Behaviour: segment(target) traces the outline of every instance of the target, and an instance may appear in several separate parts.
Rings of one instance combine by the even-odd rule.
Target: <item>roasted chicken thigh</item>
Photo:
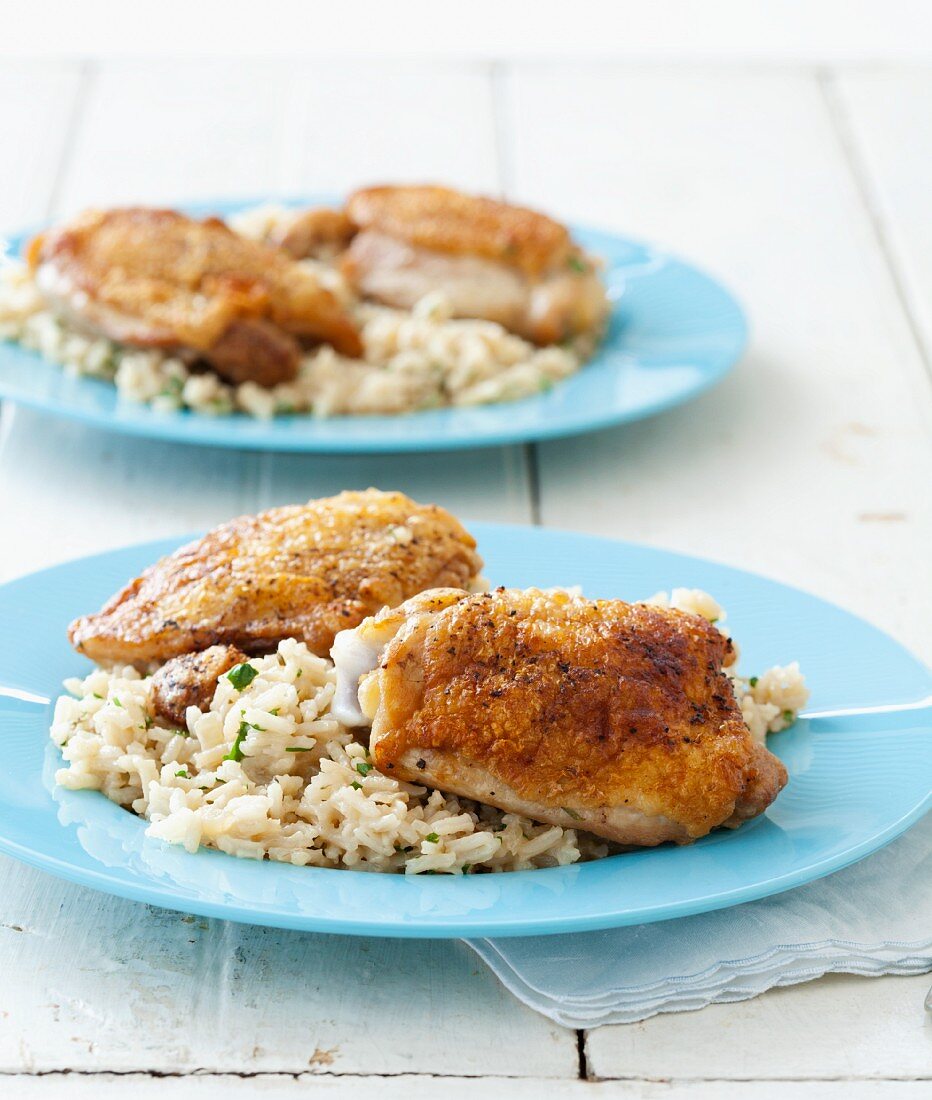
[[[735,660],[731,642],[710,623],[694,615],[615,600],[591,601],[562,592],[500,589],[479,595],[450,590],[425,593],[338,636],[333,651],[339,680],[333,714],[348,724],[371,725],[370,751],[378,768],[390,776],[431,786],[546,822],[586,830],[625,845],[687,843],[722,825],[733,826],[764,811],[787,781],[782,763],[752,739],[723,668]]]
[[[454,316],[492,320],[541,346],[598,330],[607,310],[606,294],[592,260],[574,243],[565,227],[547,216],[522,207],[437,186],[382,186],[359,190],[349,196],[344,211],[321,208],[296,213],[268,238],[296,257],[331,258],[342,251],[341,270],[359,294],[396,308],[409,309],[430,292],[441,291],[450,304]]]
[[[141,666],[217,646],[235,646],[247,654],[266,653],[287,637],[303,640],[314,653],[326,656],[338,631],[355,625],[385,606],[396,606],[417,593],[440,585],[470,586],[482,567],[473,539],[454,517],[438,506],[421,506],[402,494],[370,489],[233,519],[157,562],[115,594],[98,613],[79,618],[69,627],[69,637],[78,650],[97,661],[130,663]]]
[[[164,348],[190,359],[202,359],[232,383],[251,380],[267,386],[293,378],[298,370],[302,341],[326,342],[348,356],[361,356],[363,346],[353,321],[315,276],[278,249],[238,236],[216,217],[199,221],[170,210],[129,208],[87,212],[72,222],[35,238],[28,253],[38,288],[52,307],[84,328],[130,346]]]

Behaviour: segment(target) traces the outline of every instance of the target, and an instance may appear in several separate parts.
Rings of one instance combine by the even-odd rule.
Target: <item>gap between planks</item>
[[[358,1079],[371,1081],[434,1080],[453,1082],[467,1081],[500,1082],[504,1085],[531,1084],[538,1082],[549,1085],[574,1086],[578,1082],[571,1078],[552,1076],[520,1076],[469,1074],[449,1074],[433,1071],[410,1071],[368,1073],[357,1071],[337,1072],[330,1070],[303,1072],[280,1070],[231,1071],[221,1072],[204,1068],[194,1068],[186,1071],[171,1071],[128,1069],[57,1069],[8,1071],[0,1069],[0,1080],[9,1081],[43,1078],[66,1079],[70,1078],[97,1079],[183,1080],[193,1078],[209,1081],[240,1080],[256,1081],[260,1079],[306,1081],[325,1079],[333,1081]],[[800,1078],[791,1076],[697,1077],[619,1076],[589,1077],[582,1079],[592,1084],[619,1082],[675,1086],[712,1085],[728,1087],[752,1084],[852,1084],[921,1083],[932,1081],[932,1075],[912,1076],[879,1076],[873,1077],[842,1075]]]
[[[918,355],[932,382],[932,352],[926,345],[919,323],[913,312],[906,289],[904,274],[901,270],[891,242],[879,199],[874,190],[868,169],[852,126],[848,112],[839,92],[837,80],[839,65],[828,68],[817,68],[814,75],[821,92],[842,156],[853,180],[880,253],[888,270],[893,288]]]
[[[494,153],[501,197],[510,198],[514,185],[514,160],[512,154],[514,146],[514,135],[509,124],[510,113],[507,108],[508,87],[507,80],[508,72],[515,67],[502,61],[491,61],[487,70],[491,94]],[[539,466],[539,450],[537,442],[529,442],[523,445],[529,498],[529,513],[531,525],[542,526],[541,488]]]
[[[84,60],[77,65],[77,86],[68,112],[60,151],[51,185],[46,201],[46,218],[51,219],[57,212],[67,175],[73,160],[79,134],[81,130],[84,113],[93,81],[97,70],[96,64],[89,60]]]

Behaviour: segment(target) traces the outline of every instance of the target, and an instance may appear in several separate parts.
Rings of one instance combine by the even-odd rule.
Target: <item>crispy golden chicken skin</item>
[[[233,645],[250,654],[266,653],[289,636],[303,640],[315,654],[326,655],[338,630],[355,625],[384,606],[395,606],[420,591],[440,585],[469,586],[482,566],[473,539],[454,517],[438,506],[420,505],[400,493],[369,489],[234,519],[159,561],[113,596],[98,613],[77,619],[69,628],[69,637],[76,649],[97,661],[120,661],[142,666],[216,645]]]
[[[453,591],[425,593],[337,638],[333,652],[339,674],[335,714],[353,722],[351,691],[358,683],[359,721],[372,723],[370,748],[377,767],[392,777],[426,784],[543,821],[583,829],[625,845],[654,845],[667,841],[687,843],[722,825],[733,826],[764,811],[787,782],[783,764],[750,737],[723,666],[734,660],[732,643],[706,620],[685,613],[616,601],[590,601],[564,593],[500,589],[477,596]]]
[[[252,380],[268,386],[294,377],[298,369],[302,340],[330,343],[344,355],[361,356],[363,346],[353,321],[317,279],[280,250],[240,237],[216,217],[198,221],[171,210],[127,208],[86,212],[68,224],[39,236],[30,244],[29,257],[38,287],[52,306],[86,328],[131,346],[164,348],[209,362],[221,375],[234,382]]]
[[[361,294],[397,308],[410,308],[429,291],[441,290],[450,302],[455,316],[492,320],[540,345],[555,343],[598,328],[607,310],[605,290],[590,259],[574,244],[566,228],[549,217],[529,209],[436,186],[379,186],[357,191],[347,201],[346,212],[358,231],[342,260],[343,273]]]
[[[417,247],[454,255],[467,254],[506,264],[533,276],[567,263],[573,250],[569,232],[565,227],[545,215],[523,207],[434,185],[378,186],[355,191],[347,200],[346,211],[352,223],[362,230],[375,230]]]

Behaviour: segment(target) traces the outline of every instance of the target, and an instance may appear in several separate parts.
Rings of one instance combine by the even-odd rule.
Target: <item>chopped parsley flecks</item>
[[[470,870],[472,865],[468,863],[463,865],[462,870],[462,874],[467,874]]]
[[[227,678],[237,691],[242,691],[252,683],[252,682],[259,674],[258,670],[249,663],[245,662],[233,667],[226,675]]]
[[[748,683],[751,688],[756,687],[760,679],[756,676],[749,677]]]
[[[231,760],[235,762],[243,761],[244,755],[241,746],[247,735],[251,727],[249,723],[241,721],[236,737],[232,745],[230,752],[223,757],[223,760]]]
[[[123,705],[118,697],[114,696],[111,701],[118,707],[122,708]]]
[[[359,782],[355,781],[354,780],[351,784],[352,788],[356,790],[362,790],[362,786]]]
[[[357,773],[364,777],[373,769],[373,765],[362,761],[357,761],[354,766]]]
[[[291,753],[297,753],[308,752],[313,751],[313,746],[308,747],[286,747],[285,751]]]
[[[440,837],[436,832],[431,832],[424,838],[426,842],[435,843],[433,844],[439,843]]]
[[[94,698],[99,700],[103,700],[105,697],[102,695],[98,693],[94,692],[95,693],[92,693]]]
[[[783,720],[788,724],[792,724],[795,720],[795,712],[789,709],[785,709],[782,713]]]
[[[175,776],[187,779],[191,778],[186,769],[183,769],[176,771]]]

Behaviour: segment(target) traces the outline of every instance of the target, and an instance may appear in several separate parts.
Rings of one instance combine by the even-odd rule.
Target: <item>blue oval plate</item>
[[[213,418],[192,412],[158,413],[147,406],[119,400],[114,385],[99,379],[69,377],[60,367],[13,343],[0,341],[0,396],[114,431],[179,442],[256,450],[331,453],[411,452],[487,446],[566,436],[646,417],[689,400],[722,379],[740,355],[746,343],[746,325],[740,306],[720,284],[690,265],[654,247],[610,233],[579,228],[573,231],[586,249],[606,259],[605,276],[614,304],[609,330],[596,355],[578,373],[540,396],[502,404],[425,411],[395,416],[335,417],[287,416],[264,422],[241,414]],[[194,213],[229,214],[250,204],[225,202],[188,207]],[[18,238],[10,247],[21,250],[24,238]]]
[[[720,831],[689,847],[646,850],[570,867],[501,874],[409,877],[248,861],[205,849],[193,854],[144,836],[145,823],[96,792],[56,790],[52,776],[61,758],[47,738],[52,706],[63,679],[88,667],[68,646],[64,629],[70,618],[97,607],[123,582],[179,543],[172,541],[142,545],[65,564],[0,587],[0,621],[10,626],[0,634],[0,850],[72,881],[132,899],[207,916],[306,930],[395,936],[470,937],[554,933],[648,922],[721,908],[789,889],[841,868],[882,847],[921,817],[932,799],[932,742],[929,709],[806,721],[769,740],[789,769],[789,784],[765,815],[734,832]],[[897,643],[858,618],[803,592],[722,565],[630,544],[535,528],[473,524],[492,581],[517,586],[580,583],[589,596],[639,598],[676,585],[704,587],[725,605],[747,672],[799,659],[812,691],[811,710],[916,703],[932,691],[932,674]]]

